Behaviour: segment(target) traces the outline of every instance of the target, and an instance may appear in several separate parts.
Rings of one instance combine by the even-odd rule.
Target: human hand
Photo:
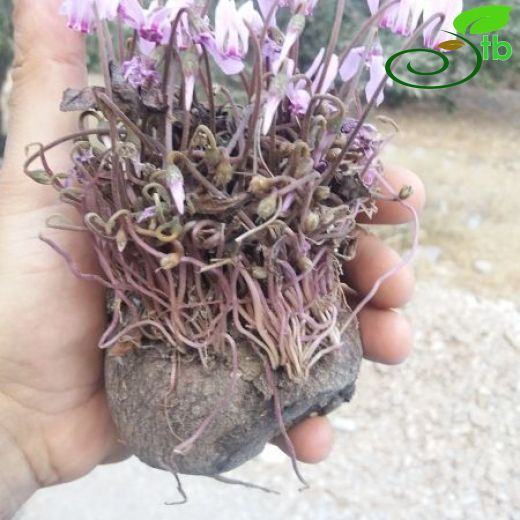
[[[82,37],[66,28],[64,21],[56,15],[61,0],[15,0],[16,57],[10,122],[4,167],[0,180],[0,241],[2,248],[0,259],[0,331],[0,433],[11,440],[11,449],[18,449],[36,486],[46,486],[75,479],[87,473],[98,464],[124,456],[107,406],[103,383],[103,354],[95,345],[105,325],[104,297],[100,286],[75,279],[60,257],[37,238],[47,217],[60,212],[70,215],[70,209],[57,202],[53,191],[26,178],[22,171],[26,144],[33,142],[46,143],[76,130],[77,115],[58,112],[62,91],[69,87],[80,88],[87,84]],[[414,279],[406,267],[384,284],[372,302],[359,316],[365,355],[368,359],[391,364],[404,360],[410,348],[410,330],[404,318],[390,309],[409,301]],[[361,295],[367,293],[376,279],[399,261],[398,256],[376,239],[368,235],[361,239],[357,258],[347,266],[349,284]],[[329,453],[332,440],[331,427],[326,418],[312,418],[291,429],[290,433],[299,459],[306,462],[319,462]],[[65,249],[73,252],[82,271],[95,273],[97,266],[94,251],[83,233],[49,233]],[[410,202],[419,208],[423,202],[422,186],[416,177],[402,170],[395,169],[388,172],[388,180],[399,189],[403,183],[415,186],[415,193]],[[382,203],[376,222],[401,223],[408,216],[396,203]],[[48,156],[55,172],[68,168],[68,150],[64,146]],[[0,439],[0,482],[3,471],[14,472],[14,468],[4,470]]]

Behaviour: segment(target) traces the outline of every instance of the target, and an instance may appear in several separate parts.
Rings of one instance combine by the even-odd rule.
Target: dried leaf
[[[122,357],[130,352],[135,348],[135,344],[131,341],[121,341],[113,345],[115,346],[109,349],[108,356],[111,357]]]
[[[167,105],[165,102],[161,89],[156,87],[152,87],[147,89],[143,89],[141,99],[143,105],[148,109],[152,111],[161,113],[167,111]]]
[[[80,90],[74,89],[66,89],[63,95],[63,98],[59,109],[64,112],[93,110],[97,110],[98,108],[96,97],[96,90],[100,91],[104,91],[104,89],[97,87],[88,87]]]
[[[191,200],[191,206],[196,214],[197,213],[212,215],[218,215],[235,212],[241,209],[250,197],[248,194],[242,193],[242,194],[225,199],[217,199],[214,197],[209,195],[197,197],[193,197]]]

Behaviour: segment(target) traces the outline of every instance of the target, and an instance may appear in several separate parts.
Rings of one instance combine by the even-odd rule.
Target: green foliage
[[[12,19],[11,12],[12,6],[10,0],[0,0],[0,94],[6,77],[8,69],[12,60],[13,53],[12,32]],[[0,159],[2,156],[5,143],[5,137],[2,135],[5,130],[2,126],[2,112],[0,106]]]
[[[11,14],[12,6],[11,0],[0,0],[0,88],[1,88],[8,68],[11,62],[12,58],[13,45],[12,44],[12,18]]]

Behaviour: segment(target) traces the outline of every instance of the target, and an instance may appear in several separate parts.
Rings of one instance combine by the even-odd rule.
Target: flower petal
[[[344,82],[348,81],[354,77],[358,72],[362,64],[363,58],[365,51],[365,46],[361,46],[352,49],[347,56],[343,62],[340,66],[339,71],[341,77]]]
[[[370,75],[369,81],[367,82],[365,90],[367,102],[370,102],[374,96],[376,91],[384,77],[387,75],[385,67],[384,60],[382,55],[372,55],[369,65]],[[383,90],[381,91],[375,101],[376,106],[378,106],[383,102],[384,98]]]

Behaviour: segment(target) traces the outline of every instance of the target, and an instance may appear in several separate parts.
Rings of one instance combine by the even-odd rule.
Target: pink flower
[[[426,47],[437,48],[439,44],[448,39],[452,39],[451,35],[441,32],[444,31],[455,31],[453,24],[456,17],[462,12],[463,6],[463,0],[436,0],[435,4],[432,2],[426,2],[424,9],[423,19],[426,21],[432,16],[438,13],[441,13],[445,15],[445,19],[438,33],[434,34],[433,32],[438,22],[431,23],[424,31],[424,42]]]
[[[215,39],[217,47],[225,56],[232,58],[243,59],[247,53],[249,44],[249,32],[240,13],[237,9],[234,0],[219,0],[215,13]]]
[[[254,9],[251,0],[247,2],[237,10],[234,0],[219,0],[215,13],[215,32],[214,36],[208,32],[199,35],[199,43],[203,44],[225,74],[232,75],[238,74],[244,69],[244,60],[249,48],[249,29],[246,23],[255,31],[259,31],[263,26],[260,16]]]
[[[60,7],[59,13],[68,17],[68,27],[79,32],[88,33],[92,32],[95,26],[96,18],[96,8],[100,20],[106,19],[111,20],[116,16],[119,3],[119,0],[65,0]]]
[[[144,209],[139,215],[137,219],[137,223],[141,223],[148,219],[155,218],[157,215],[157,210],[155,206],[151,206]]]
[[[150,85],[158,84],[159,80],[159,74],[155,68],[155,62],[147,56],[134,56],[132,59],[123,63],[122,68],[124,77],[128,82],[131,85],[135,88],[141,87],[147,84]]]
[[[319,0],[258,0],[259,7],[263,17],[266,19],[268,15],[274,4],[276,4],[275,15],[278,8],[288,7],[294,13],[301,9],[303,14],[307,16],[312,15],[315,8]]]
[[[366,99],[370,102],[383,78],[386,76],[385,61],[383,57],[383,51],[379,42],[376,42],[371,52],[366,57],[365,65],[367,66],[370,76],[365,88]],[[358,73],[363,64],[363,58],[366,52],[365,47],[358,47],[351,50],[341,65],[339,70],[342,81],[349,81]],[[384,101],[384,94],[381,90],[376,100],[376,106],[378,106]],[[389,78],[387,83],[389,86],[392,82]]]
[[[442,31],[446,30],[453,31],[453,20],[462,12],[463,4],[463,0],[403,0],[398,4],[387,9],[380,21],[380,27],[389,29],[393,32],[405,36],[410,36],[418,26],[421,16],[424,22],[434,15],[439,13],[445,15],[445,20],[440,30]],[[425,46],[434,48],[447,38],[440,32],[437,36],[432,33],[437,23],[431,23],[424,31],[424,36]],[[373,15],[380,9],[380,0],[367,0],[368,6]]]
[[[171,35],[171,26],[173,15],[173,10],[171,6],[160,7],[157,0],[152,1],[148,9],[143,9],[138,0],[120,0],[120,4],[118,10],[119,15],[124,19],[129,26],[137,31],[141,39],[140,44],[141,51],[146,54],[150,54],[154,49],[156,44],[164,45],[168,43]]]
[[[273,6],[273,5],[277,4],[273,15],[273,19],[270,20],[272,26],[274,24],[274,20],[276,16],[276,12],[280,5],[279,0],[257,0],[260,10],[262,16],[265,21],[267,21],[267,18]]]
[[[311,99],[311,95],[305,88],[301,88],[301,85],[295,85],[291,82],[287,91],[287,96],[291,104],[290,108],[293,113],[299,116],[305,115],[309,106]]]
[[[279,106],[287,94],[291,79],[295,69],[295,64],[293,60],[289,59],[285,63],[285,70],[283,70],[274,77],[271,82],[264,107],[262,131],[264,135],[269,132]]]
[[[383,51],[380,44],[376,44],[373,49],[368,58],[368,67],[370,76],[365,88],[366,99],[368,103],[372,100],[380,84],[387,75],[385,67],[385,61],[383,57]],[[376,106],[378,106],[384,101],[384,93],[382,89],[375,101]],[[387,84],[391,84],[392,80],[388,79]]]
[[[388,28],[393,32],[404,36],[408,36],[414,31],[417,26],[424,7],[424,3],[429,0],[401,0],[400,4],[392,6],[386,10],[379,23],[380,27],[384,28]],[[374,14],[380,9],[379,0],[367,0],[371,13]]]
[[[423,10],[424,0],[402,0],[399,6],[399,10],[396,17],[394,25],[394,32],[395,32],[404,36],[409,36],[416,28]]]
[[[340,75],[343,81],[348,81],[352,79],[357,73],[362,65],[363,61],[363,57],[365,53],[365,47],[361,46],[352,49],[348,54],[341,65],[339,69]]]
[[[288,87],[287,96],[291,103],[291,110],[298,115],[304,115],[307,111],[311,99],[311,95],[322,94],[328,92],[337,77],[339,65],[339,57],[335,54],[332,55],[322,84],[318,91],[318,87],[323,71],[323,60],[326,50],[322,48],[305,74],[312,82],[311,93],[306,89],[307,81],[301,80],[295,83],[291,82]]]
[[[185,83],[184,108],[189,111],[192,106],[195,88],[195,83],[198,70],[198,62],[199,56],[194,45],[192,47],[181,54]]]

